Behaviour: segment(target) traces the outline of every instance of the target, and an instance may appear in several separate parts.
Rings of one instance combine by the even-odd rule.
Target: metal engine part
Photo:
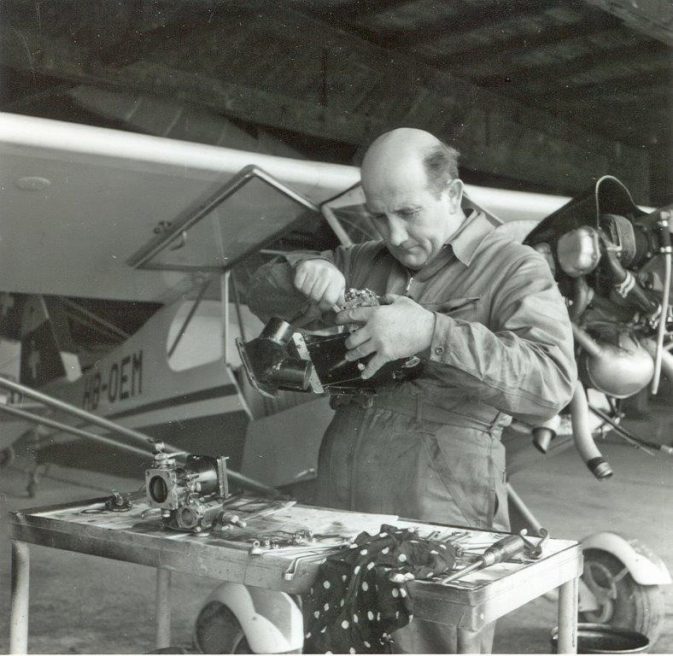
[[[188,455],[184,463],[177,463],[176,456],[185,454],[169,453],[165,452],[163,443],[156,443],[153,465],[145,471],[145,487],[147,501],[151,507],[161,509],[163,524],[169,528],[199,533],[209,530],[222,514],[222,503],[229,495],[227,476],[226,457],[216,457],[201,455]]]
[[[669,276],[661,272],[661,265],[670,255],[670,228],[663,208],[647,214],[635,205],[628,191],[620,181],[610,176],[604,176],[583,194],[575,198],[544,220],[528,236],[524,242],[539,250],[546,249],[554,256],[556,266],[553,270],[561,291],[568,300],[570,314],[573,321],[581,376],[586,385],[620,399],[636,393],[647,385],[656,373],[653,359],[641,345],[642,340],[667,331],[668,313],[668,291],[664,283]]]
[[[244,369],[253,386],[261,393],[267,396],[274,396],[280,389],[319,393],[351,393],[356,391],[373,392],[379,386],[388,382],[406,380],[419,375],[422,365],[420,359],[416,357],[402,359],[387,363],[373,376],[367,380],[361,379],[361,372],[370,356],[357,361],[346,360],[347,348],[345,344],[350,332],[342,327],[316,332],[293,329],[291,324],[279,318],[271,318],[258,337],[247,342],[236,341]],[[367,289],[348,289],[345,294],[345,303],[341,309],[381,305],[381,298],[374,292]]]

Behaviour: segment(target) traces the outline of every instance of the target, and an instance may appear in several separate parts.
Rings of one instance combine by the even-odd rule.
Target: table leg
[[[577,654],[577,627],[578,605],[578,578],[574,578],[559,587],[558,614],[558,653],[569,654]]]
[[[477,632],[459,628],[457,631],[457,652],[463,654],[470,654],[481,653],[481,636],[480,632]]]
[[[156,593],[156,648],[161,649],[170,646],[171,620],[170,592],[171,580],[171,574],[170,570],[162,568],[157,568]]]
[[[27,654],[28,630],[29,598],[29,549],[26,543],[12,540],[11,585],[10,643],[9,650],[11,654]]]

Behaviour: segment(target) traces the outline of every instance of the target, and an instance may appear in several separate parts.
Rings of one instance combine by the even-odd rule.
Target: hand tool
[[[496,542],[485,550],[476,562],[452,574],[441,581],[443,583],[449,583],[457,580],[476,570],[488,567],[506,561],[523,553],[526,545],[524,539],[519,535],[510,535]]]
[[[533,559],[538,559],[542,556],[543,548],[549,537],[549,531],[543,527],[538,530],[538,539],[537,543],[532,542],[528,536],[526,529],[522,529],[519,534],[524,539],[524,549],[527,556]]]

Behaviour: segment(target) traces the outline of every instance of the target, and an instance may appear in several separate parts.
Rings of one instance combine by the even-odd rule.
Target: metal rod
[[[230,278],[231,282],[232,295],[241,339],[244,343],[248,341],[246,335],[244,323],[241,310],[240,296],[238,290],[234,270],[232,270]]]
[[[156,612],[156,649],[163,649],[169,647],[170,643],[171,625],[171,609],[170,600],[171,578],[171,571],[164,568],[157,568],[156,587],[156,598],[155,602]]]
[[[156,440],[147,435],[134,430],[127,428],[65,402],[35,390],[22,384],[0,377],[0,387],[6,388],[34,399],[46,405],[85,420],[89,423],[94,424],[144,443],[153,446]],[[178,450],[171,446],[171,450]]]
[[[538,533],[542,526],[525,503],[514,489],[510,483],[507,483],[506,486],[508,498],[509,501],[523,517],[528,524],[530,529],[531,529]]]
[[[657,343],[655,357],[655,367],[651,385],[651,394],[657,394],[659,386],[662,366],[662,359],[664,347],[664,338],[666,333],[672,272],[672,252],[669,222],[673,217],[673,212],[669,211],[661,211],[658,219],[657,224],[661,230],[661,247],[660,252],[664,254],[665,269],[658,329],[657,338]]]
[[[137,447],[130,445],[123,445],[113,439],[98,434],[83,430],[55,420],[40,416],[30,412],[2,403],[0,403],[0,411],[31,421],[37,424],[43,425],[81,437],[94,440],[118,448],[120,447],[128,451],[147,457],[152,457],[153,453],[149,450],[144,451]]]
[[[168,351],[168,359],[172,356],[178,345],[185,333],[187,328],[202,300],[213,278],[211,277],[203,284],[184,321],[180,328],[179,332]]]
[[[559,587],[558,612],[558,643],[557,652],[560,654],[577,654],[577,626],[578,604],[578,588],[579,590],[578,578],[574,578]]]
[[[69,414],[79,417],[91,423],[142,442],[146,445],[153,447],[158,441],[145,434],[132,430],[54,398],[19,383],[0,377],[0,387],[5,387]],[[227,469],[228,479],[243,487],[273,496],[281,495],[277,489],[250,478],[231,469]],[[137,452],[137,448],[114,440],[109,440],[116,448]],[[184,451],[162,441],[165,451],[169,453],[177,452],[184,455]],[[35,423],[46,423],[45,418],[30,413],[26,413],[29,420]],[[0,408],[9,412],[9,406],[0,404]],[[91,437],[84,431],[82,437]],[[12,412],[16,412],[18,408],[11,408]],[[99,439],[103,436],[98,436],[94,439]],[[148,453],[142,452],[143,457]]]
[[[88,310],[79,304],[65,297],[58,297],[64,305],[80,313],[91,321],[92,325],[96,325],[109,331],[117,337],[125,340],[129,338],[130,334],[108,321],[104,319],[97,314]]]
[[[275,488],[262,483],[254,479],[250,478],[227,467],[227,476],[229,480],[237,483],[244,488],[253,490],[275,497],[281,496],[281,492]]]
[[[27,654],[28,632],[29,602],[29,548],[27,543],[12,540],[11,589],[10,641],[9,654]]]
[[[442,579],[441,582],[445,584],[452,582],[461,578],[485,566],[482,560],[478,560],[478,561],[468,566],[461,569]]]

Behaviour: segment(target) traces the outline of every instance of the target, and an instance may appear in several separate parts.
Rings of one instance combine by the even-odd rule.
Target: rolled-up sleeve
[[[490,326],[437,313],[429,356],[430,360],[447,366],[447,374],[453,385],[459,385],[472,396],[520,420],[535,423],[550,418],[570,402],[577,376],[571,326],[565,303],[544,260],[533,252],[518,260],[500,277],[501,283],[490,299]]]

